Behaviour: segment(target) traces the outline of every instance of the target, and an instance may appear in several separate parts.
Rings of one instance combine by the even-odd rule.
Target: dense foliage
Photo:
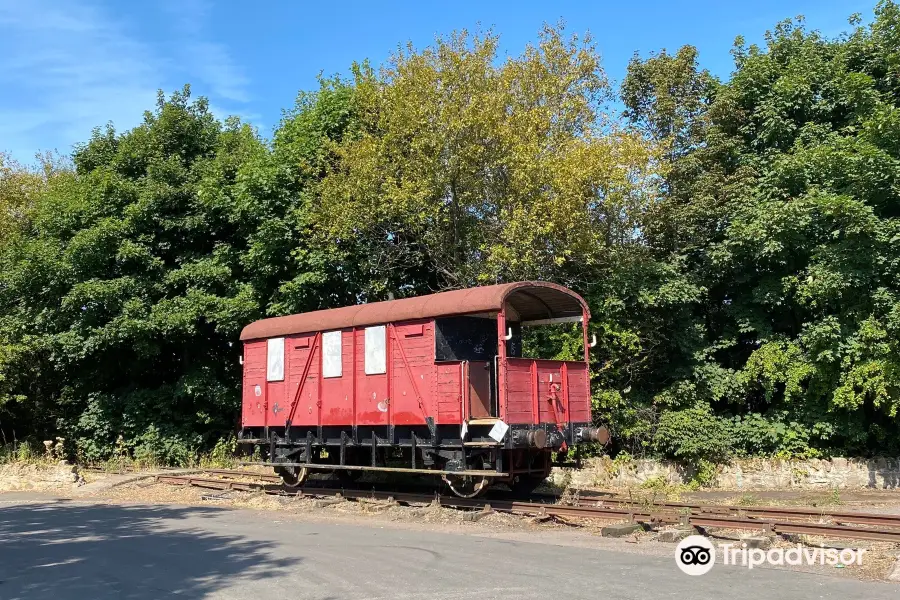
[[[695,66],[695,55],[688,49],[632,62],[623,90],[629,118],[651,138],[663,141],[672,159],[660,188],[659,201],[644,223],[647,247],[695,291],[666,322],[666,367],[651,374],[660,378],[651,403],[658,411],[658,429],[643,442],[677,456],[717,455],[730,449],[752,453],[889,452],[897,451],[897,404],[900,392],[900,146],[900,13],[895,3],[880,3],[874,23],[832,41],[805,29],[801,20],[781,23],[766,36],[766,48],[734,46],[735,70],[729,82],[720,85]]]
[[[350,79],[324,79],[317,91],[301,93],[269,141],[235,118],[220,122],[186,89],[166,97],[131,131],[100,129],[67,160],[45,156],[39,169],[21,167],[0,154],[0,431],[6,440],[63,436],[71,453],[96,461],[124,451],[149,460],[180,462],[237,428],[240,380],[238,332],[254,318],[495,282],[531,278],[554,280],[582,292],[591,304],[598,344],[593,365],[596,415],[614,428],[614,450],[689,460],[719,460],[734,454],[896,453],[900,393],[900,7],[882,0],[870,25],[851,19],[852,31],[834,40],[807,30],[799,20],[778,24],[761,48],[736,42],[734,73],[724,82],[702,69],[694,47],[633,58],[620,90],[611,88],[592,42],[548,26],[521,56],[499,60],[497,35],[454,34],[423,50],[404,48],[381,68],[355,63]],[[527,339],[530,349],[577,356],[580,337],[561,327]],[[625,112],[609,112],[617,98]]]

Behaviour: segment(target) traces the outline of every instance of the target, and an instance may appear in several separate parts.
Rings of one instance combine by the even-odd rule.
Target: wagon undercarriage
[[[492,484],[502,482],[524,492],[534,488],[550,474],[552,454],[582,442],[595,441],[603,437],[605,432],[585,424],[571,424],[562,432],[548,426],[511,426],[504,442],[496,442],[487,435],[497,419],[469,426],[465,443],[461,439],[459,426],[395,427],[379,432],[374,428],[301,428],[267,431],[244,428],[240,440],[257,459],[254,463],[273,467],[288,486],[299,486],[314,472],[332,472],[345,482],[350,482],[366,472],[395,473],[441,476],[458,496],[470,497],[484,491]]]

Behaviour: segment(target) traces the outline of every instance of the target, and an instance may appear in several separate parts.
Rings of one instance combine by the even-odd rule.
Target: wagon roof
[[[578,294],[562,286],[546,282],[517,282],[455,290],[402,299],[370,303],[259,320],[244,327],[240,340],[260,339],[295,334],[383,324],[393,322],[467,314],[498,311],[508,302],[516,310],[523,321],[567,317],[577,317],[588,310],[586,303]]]

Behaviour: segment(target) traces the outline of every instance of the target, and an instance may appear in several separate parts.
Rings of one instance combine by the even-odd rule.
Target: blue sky
[[[755,42],[780,19],[805,14],[809,26],[832,36],[848,28],[847,16],[858,11],[869,21],[875,1],[837,0],[672,1],[668,0],[533,2],[348,2],[161,0],[140,3],[123,0],[0,0],[0,149],[27,163],[38,151],[55,149],[67,155],[74,143],[88,139],[91,129],[110,121],[121,131],[139,123],[144,110],[153,108],[158,88],[169,92],[189,82],[195,95],[205,95],[219,116],[235,114],[256,125],[264,136],[270,136],[284,108],[291,107],[298,90],[316,88],[316,75],[344,73],[354,60],[384,61],[399,44],[410,41],[419,48],[428,45],[435,35],[462,28],[491,27],[500,34],[503,53],[517,56],[545,23],[565,19],[569,32],[592,32],[609,76],[618,83],[632,54],[691,43],[698,47],[703,65],[726,78],[731,68],[729,51],[736,34]]]

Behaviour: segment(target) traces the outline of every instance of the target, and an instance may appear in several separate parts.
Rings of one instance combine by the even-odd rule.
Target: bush
[[[730,420],[713,415],[709,407],[701,405],[693,408],[663,412],[660,418],[654,439],[655,448],[661,454],[691,463],[703,460],[717,463],[726,460],[732,455],[735,441]]]
[[[210,453],[200,459],[200,465],[204,467],[221,468],[230,468],[234,467],[236,463],[237,439],[233,436],[229,436],[218,440]]]
[[[697,463],[693,465],[693,473],[687,484],[688,488],[694,490],[700,488],[712,486],[715,482],[718,474],[718,467],[716,463],[705,459],[700,459]]]
[[[156,426],[150,426],[135,442],[133,453],[135,462],[142,466],[156,466],[160,465],[181,466],[187,466],[191,464],[195,453],[187,444],[184,439],[178,436],[164,436]]]
[[[788,419],[787,415],[775,415],[768,417],[755,413],[733,418],[732,426],[736,447],[741,454],[755,456],[759,455],[786,458],[811,458],[820,456],[820,452],[811,446],[812,432],[819,430]]]

